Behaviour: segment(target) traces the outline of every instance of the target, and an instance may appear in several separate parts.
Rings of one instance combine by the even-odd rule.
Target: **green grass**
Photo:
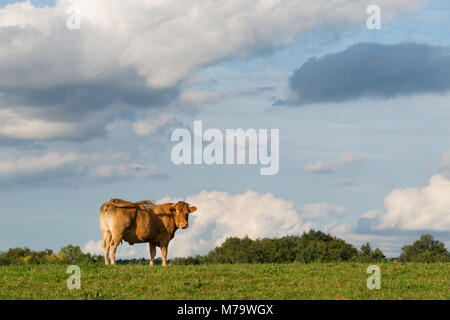
[[[92,265],[81,266],[81,290],[69,290],[65,284],[70,275],[66,273],[67,265],[42,265],[6,266],[0,267],[0,299],[450,299],[450,263],[418,264],[403,264],[397,263],[379,264],[381,271],[381,290],[369,290],[366,286],[368,264],[355,263],[311,264],[257,264],[217,265],[153,267],[141,265],[118,265],[114,266]]]

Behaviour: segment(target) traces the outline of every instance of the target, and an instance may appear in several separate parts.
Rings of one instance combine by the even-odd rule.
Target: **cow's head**
[[[188,225],[189,214],[194,212],[198,209],[194,206],[189,206],[189,204],[183,201],[179,201],[170,208],[170,211],[174,214],[175,222],[177,228],[185,229],[188,228],[189,224]]]

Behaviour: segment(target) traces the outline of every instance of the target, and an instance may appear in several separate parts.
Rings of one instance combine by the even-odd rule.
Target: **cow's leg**
[[[156,246],[153,244],[149,243],[150,253],[150,258],[151,258],[150,262],[150,266],[153,266],[154,264],[154,260],[156,253]]]
[[[110,264],[109,259],[109,250],[112,237],[112,234],[109,232],[105,232],[103,233],[103,237],[102,246],[104,251],[105,265],[109,265]]]
[[[120,233],[116,233],[115,235],[114,233],[112,239],[113,237],[112,243],[110,248],[111,260],[111,264],[114,265],[115,263],[115,256],[117,247],[120,243],[122,239],[122,234]]]
[[[167,259],[168,247],[168,243],[161,246],[162,263],[162,266],[167,266]]]

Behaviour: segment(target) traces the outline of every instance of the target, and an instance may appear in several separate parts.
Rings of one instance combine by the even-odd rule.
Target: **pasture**
[[[68,265],[36,265],[4,266],[0,267],[0,299],[195,299],[233,299],[237,300],[248,299],[450,299],[450,263],[381,263],[381,289],[368,290],[366,280],[370,275],[365,272],[369,264],[361,263],[341,262],[343,263],[281,264],[230,264],[187,266],[174,265],[167,267],[158,266],[152,267],[141,265],[124,265],[106,266],[98,264],[88,265],[81,265],[81,289],[69,290],[66,285],[67,280],[70,275],[66,273]]]

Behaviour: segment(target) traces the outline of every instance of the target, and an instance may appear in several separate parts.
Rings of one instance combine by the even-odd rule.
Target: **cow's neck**
[[[173,216],[171,216],[169,220],[169,223],[167,227],[167,230],[169,234],[171,239],[173,238],[176,231],[178,229],[175,222],[175,217]]]

